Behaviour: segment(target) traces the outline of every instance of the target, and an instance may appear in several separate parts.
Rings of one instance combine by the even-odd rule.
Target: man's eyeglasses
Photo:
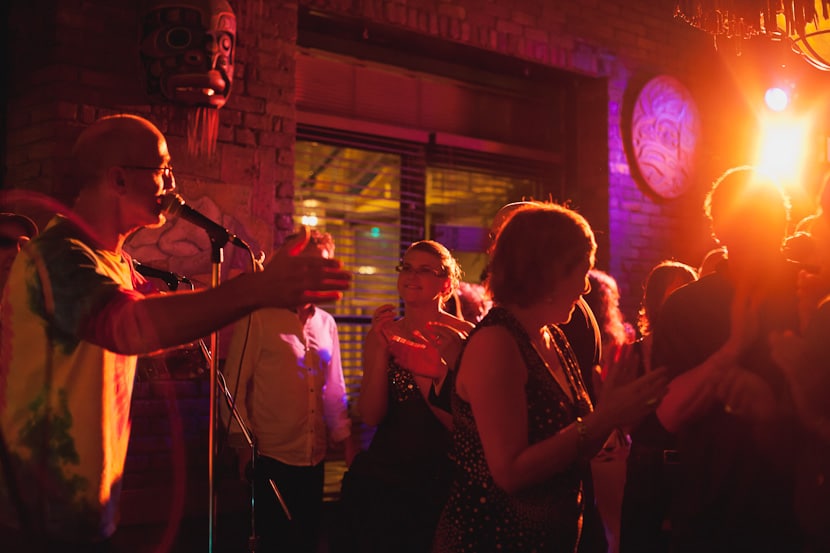
[[[420,277],[429,276],[434,276],[440,278],[446,277],[447,275],[445,269],[437,269],[427,266],[414,267],[407,263],[402,263],[395,266],[395,271],[402,274],[411,275],[413,274]]]
[[[120,166],[124,169],[135,170],[143,170],[152,171],[157,173],[161,173],[165,187],[171,189],[175,188],[175,179],[172,166],[155,167],[147,166]]]

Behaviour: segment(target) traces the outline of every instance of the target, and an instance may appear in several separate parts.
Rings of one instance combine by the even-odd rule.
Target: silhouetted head
[[[585,274],[593,266],[596,247],[594,235],[588,222],[578,213],[559,204],[542,202],[526,202],[514,209],[497,229],[491,252],[487,285],[494,303],[512,303],[524,308],[556,294],[558,285],[578,268],[585,266]]]

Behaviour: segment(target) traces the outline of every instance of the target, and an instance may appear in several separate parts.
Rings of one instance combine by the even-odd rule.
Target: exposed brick
[[[285,165],[293,162],[294,155],[292,151],[288,149],[279,149],[277,155],[277,163],[280,165]],[[277,142],[282,142],[285,140],[281,138]]]
[[[524,12],[520,11],[514,11],[511,15],[511,21],[523,27],[533,27],[538,23],[537,20],[530,15]]]
[[[521,25],[513,21],[501,19],[496,21],[496,25],[495,27],[498,32],[516,35],[522,35],[524,30]]]
[[[494,16],[499,19],[509,20],[511,16],[512,12],[511,7],[507,3],[503,3],[487,2],[484,7],[484,11],[486,14]]]
[[[234,140],[236,144],[241,145],[256,145],[257,143],[255,134],[253,130],[246,128],[239,128],[239,127],[235,129],[234,136]]]
[[[454,40],[460,40],[462,37],[462,30],[461,21],[458,19],[451,19],[449,23],[450,23],[449,32],[449,37]]]
[[[446,16],[453,19],[464,20],[467,16],[467,9],[462,5],[458,4],[440,3],[438,6],[438,14]]]
[[[465,22],[461,22],[460,35],[460,39],[464,42],[470,42],[472,35],[472,26],[468,22],[464,21]]]
[[[449,37],[449,31],[450,19],[445,15],[438,15],[438,32],[440,36],[445,37]]]
[[[280,142],[284,142],[281,137],[284,136],[280,133],[271,132],[263,131],[259,131],[257,134],[258,137],[257,141],[258,145],[263,146],[277,146]]]
[[[428,13],[424,11],[420,11],[418,15],[417,29],[424,33],[429,33],[429,24],[430,18]]]
[[[429,33],[432,35],[438,35],[438,18],[437,14],[429,13]]]
[[[234,127],[229,125],[220,125],[218,133],[218,142],[233,142],[234,136]]]
[[[529,26],[524,28],[524,36],[529,40],[545,43],[549,42],[549,34],[547,30],[535,28]]]
[[[419,25],[419,10],[413,7],[409,7],[407,10],[407,15],[406,24],[408,28],[414,29],[418,29]]]
[[[228,105],[237,110],[245,112],[264,113],[265,100],[263,98],[247,97],[245,96],[231,95],[228,102]]]

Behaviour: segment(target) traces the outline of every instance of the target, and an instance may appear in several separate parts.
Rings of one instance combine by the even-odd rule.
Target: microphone
[[[229,242],[239,247],[248,249],[247,245],[244,241],[228,230],[185,203],[185,200],[178,194],[174,192],[169,192],[162,197],[162,209],[168,216],[179,217],[201,228],[207,232],[212,241],[222,244]]]
[[[180,283],[191,285],[193,285],[189,278],[179,275],[175,273],[142,264],[138,261],[133,259],[132,261],[135,269],[138,273],[146,277],[158,278],[166,283],[171,290],[175,291]]]

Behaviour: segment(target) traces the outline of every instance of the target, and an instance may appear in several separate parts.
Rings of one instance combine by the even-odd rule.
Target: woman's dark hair
[[[676,283],[683,285],[698,279],[698,273],[693,267],[680,262],[667,260],[659,263],[650,270],[645,282],[643,296],[638,314],[638,329],[642,336],[650,334],[652,330],[651,326],[658,319],[660,311],[672,285]]]
[[[493,301],[500,304],[515,304],[521,307],[526,307],[551,295],[557,284],[581,263],[587,261],[593,266],[596,244],[593,233],[587,221],[578,213],[559,204],[534,201],[517,208],[498,230],[491,252],[487,285]]]

